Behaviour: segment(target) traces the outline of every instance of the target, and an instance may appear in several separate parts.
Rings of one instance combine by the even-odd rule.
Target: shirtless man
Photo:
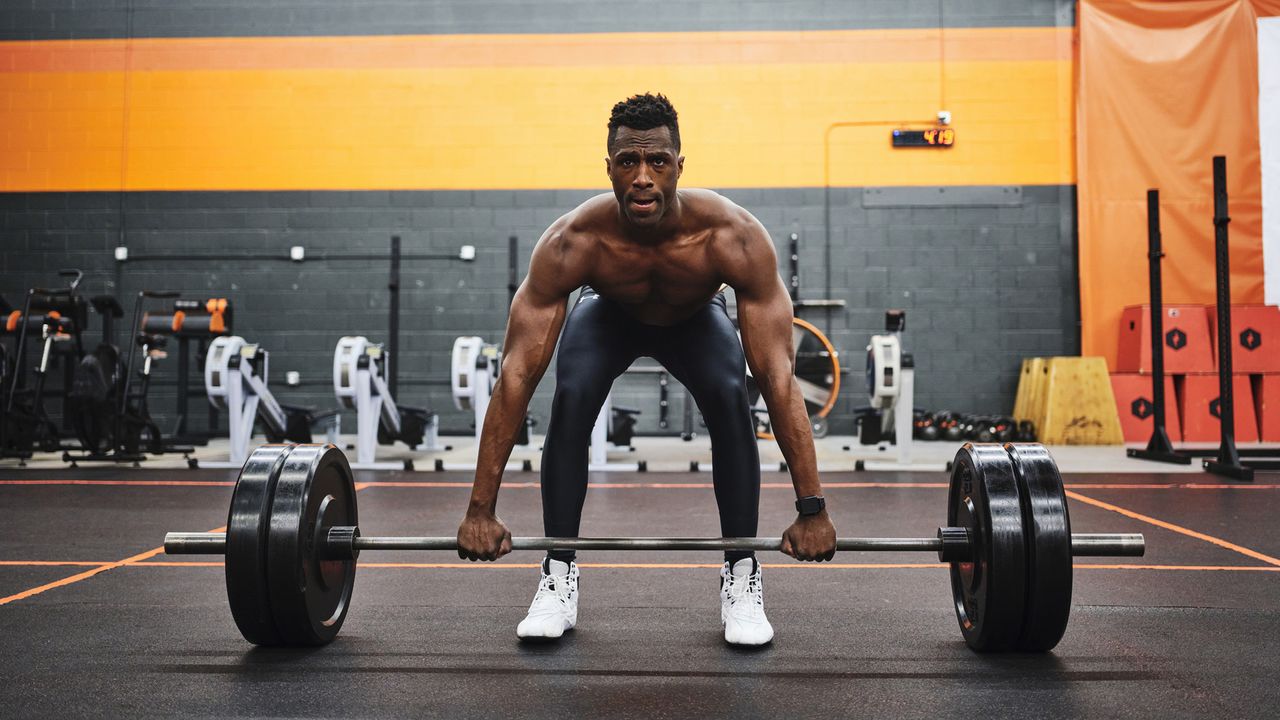
[[[492,561],[511,551],[510,533],[495,513],[501,477],[532,396],[559,343],[555,390],[541,468],[544,525],[547,537],[577,537],[587,484],[590,431],[614,380],[640,356],[653,357],[690,390],[706,422],[712,444],[714,489],[724,537],[756,537],[760,483],[759,460],[745,382],[745,365],[749,365],[769,410],[772,427],[793,478],[798,516],[782,537],[782,552],[802,561],[825,561],[834,556],[836,535],[822,499],[811,430],[802,394],[793,373],[792,304],[778,273],[774,245],[766,230],[750,213],[711,190],[676,190],[683,167],[676,111],[664,96],[644,94],[614,105],[608,127],[606,169],[614,191],[590,199],[552,224],[534,248],[528,274],[512,302],[500,372],[482,428],[476,474],[468,509],[457,534],[460,558]],[[752,552],[730,551],[720,572],[723,634],[731,644],[760,645],[770,642],[774,631],[764,615],[760,568]],[[528,615],[516,628],[519,638],[557,638],[576,625],[578,574],[573,552],[551,551],[543,562],[541,582]],[[735,290],[742,342],[726,312],[724,285]],[[571,293],[583,289],[572,311],[566,311]]]

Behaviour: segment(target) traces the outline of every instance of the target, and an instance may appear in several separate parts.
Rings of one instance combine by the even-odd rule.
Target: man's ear
[[[611,177],[611,158],[605,157],[606,174]]]
[[[679,156],[677,162],[678,171],[677,176],[678,178],[683,172],[685,159],[684,156]]]

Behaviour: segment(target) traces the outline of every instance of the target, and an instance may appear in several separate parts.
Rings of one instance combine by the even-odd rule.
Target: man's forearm
[[[822,493],[816,465],[816,455],[807,411],[800,387],[794,376],[789,373],[776,377],[773,381],[758,383],[768,408],[773,433],[788,465],[798,498]]]
[[[501,375],[495,386],[481,431],[474,484],[468,511],[486,511],[492,514],[496,509],[496,500],[502,474],[525,418],[525,413],[532,395],[532,388],[526,387],[527,383],[509,382]]]

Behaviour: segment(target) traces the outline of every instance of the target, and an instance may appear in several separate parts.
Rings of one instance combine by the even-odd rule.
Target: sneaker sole
[[[569,627],[560,636],[547,636],[543,635],[527,636],[521,636],[517,635],[518,640],[522,643],[537,644],[545,644],[554,643],[560,640],[567,634],[573,631],[575,627]]]

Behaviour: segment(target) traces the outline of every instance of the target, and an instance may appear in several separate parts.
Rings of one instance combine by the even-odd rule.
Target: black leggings
[[[689,318],[674,326],[653,326],[638,322],[617,304],[586,287],[566,320],[559,342],[555,391],[542,460],[541,481],[545,533],[550,537],[577,537],[588,481],[588,450],[592,428],[614,380],[640,356],[653,357],[690,391],[706,423],[712,445],[713,481],[723,537],[756,537],[760,481],[759,457],[745,382],[745,358],[736,330],[728,316],[724,294],[720,294]],[[551,551],[548,556],[566,562],[575,558],[572,551]],[[726,551],[725,558],[731,562],[754,554],[748,551]]]

